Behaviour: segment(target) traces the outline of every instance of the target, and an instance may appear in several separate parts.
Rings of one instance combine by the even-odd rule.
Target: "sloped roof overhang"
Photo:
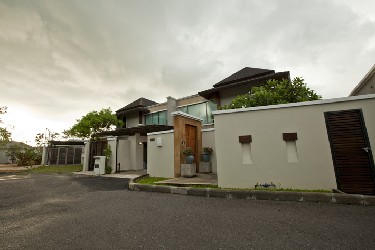
[[[199,92],[197,93],[201,96],[209,100],[210,99],[214,96],[218,94],[220,91],[228,89],[235,87],[248,85],[249,88],[256,86],[262,85],[263,84],[268,80],[274,79],[278,80],[285,79],[290,80],[290,74],[289,70],[284,72],[279,72],[255,78],[250,79],[242,80],[229,84],[213,88]]]
[[[51,146],[73,146],[84,145],[84,141],[50,141]]]
[[[349,95],[349,96],[353,96],[357,95],[357,94],[374,74],[375,74],[375,63],[374,65],[370,70],[363,78],[358,84],[352,91]]]
[[[130,113],[142,111],[142,112],[147,114],[148,112],[149,114],[149,109],[143,106],[136,106],[138,107],[134,107],[129,109],[124,110],[116,111],[116,115],[125,115]]]
[[[131,136],[136,134],[147,135],[147,133],[157,132],[171,130],[173,129],[173,126],[163,125],[145,125],[141,126],[128,128],[120,128],[113,131],[107,131],[96,134],[100,137],[105,136]]]

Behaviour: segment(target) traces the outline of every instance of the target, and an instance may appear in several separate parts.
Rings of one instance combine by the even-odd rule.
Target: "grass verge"
[[[166,180],[168,180],[168,178],[156,177],[147,177],[140,179],[136,182],[142,184],[146,184],[157,185],[157,183],[155,182]]]
[[[295,192],[311,192],[328,193],[332,193],[332,191],[328,190],[319,189],[315,190],[297,189],[285,188],[280,188],[272,189],[260,188],[254,189],[256,188],[221,188],[216,185],[193,184],[191,185],[186,184],[180,185],[171,184],[157,183],[157,182],[165,180],[167,180],[170,178],[154,177],[147,177],[140,179],[136,182],[142,184],[158,185],[171,186],[178,187],[182,187],[203,188],[219,189],[226,190],[247,190],[251,191],[252,190],[270,191],[274,191]]]
[[[82,165],[70,165],[66,166],[43,166],[33,169],[27,170],[28,172],[35,173],[70,173],[80,171],[82,171]]]

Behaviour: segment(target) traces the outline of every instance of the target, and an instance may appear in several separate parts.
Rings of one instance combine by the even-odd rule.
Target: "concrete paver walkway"
[[[101,175],[99,176],[105,177],[118,178],[122,178],[133,179],[146,174],[146,170],[133,170],[129,171],[125,171],[113,174],[109,174]],[[98,176],[98,175],[93,172],[95,171],[83,171],[79,172],[74,172],[74,174],[81,175]]]

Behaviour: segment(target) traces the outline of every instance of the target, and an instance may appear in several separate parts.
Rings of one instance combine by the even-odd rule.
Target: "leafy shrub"
[[[36,164],[40,164],[42,159],[42,152],[32,147],[26,145],[24,146],[14,145],[7,147],[7,151],[6,155],[13,161],[11,162],[15,162],[20,166],[31,166]]]
[[[105,174],[111,174],[112,172],[112,167],[107,165],[105,167]]]

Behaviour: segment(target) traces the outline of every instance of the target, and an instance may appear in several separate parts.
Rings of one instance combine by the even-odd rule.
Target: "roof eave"
[[[206,90],[197,93],[201,96],[207,99],[208,99],[216,93],[222,90],[226,89],[240,86],[248,84],[256,85],[256,83],[258,83],[266,81],[272,79],[286,79],[290,80],[290,74],[289,70],[284,72],[277,72],[271,75],[264,76],[253,79],[249,79],[235,82],[227,85],[216,87]]]
[[[372,68],[370,70],[357,85],[352,91],[349,95],[349,96],[353,96],[357,94],[362,87],[366,84],[369,78],[371,78],[374,73],[375,75],[375,63]]]

